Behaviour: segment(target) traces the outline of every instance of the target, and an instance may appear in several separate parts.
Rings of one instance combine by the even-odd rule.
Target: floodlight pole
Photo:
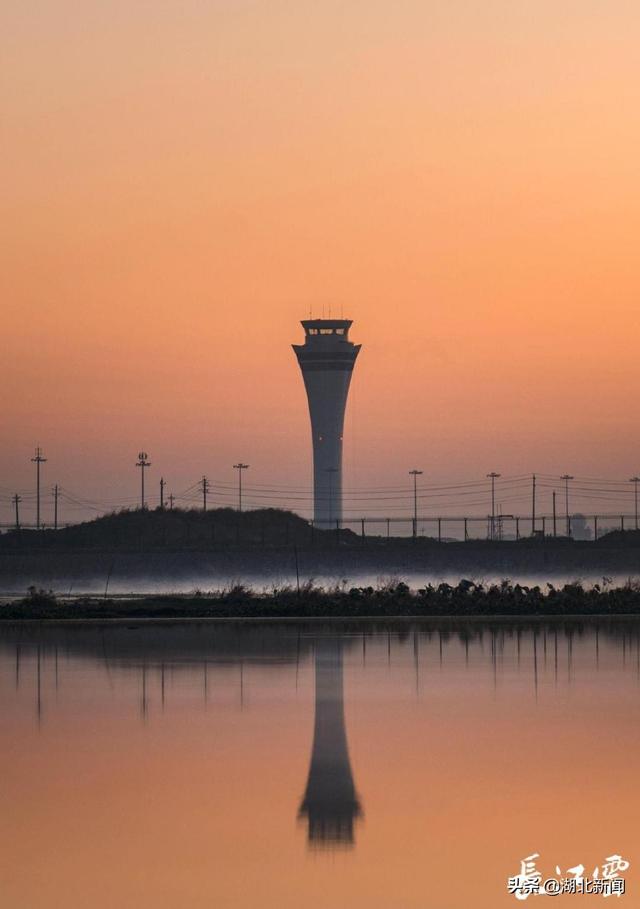
[[[36,483],[37,481],[36,497],[37,501],[36,506],[37,511],[36,516],[36,527],[39,531],[41,525],[40,518],[40,465],[48,460],[42,456],[42,451],[40,447],[35,448],[35,456],[30,460],[36,464]]]
[[[141,469],[141,509],[145,510],[145,479],[144,474],[147,467],[151,466],[151,464],[148,460],[148,456],[146,452],[142,451],[138,453],[138,460],[135,465]]]
[[[239,462],[233,465],[234,469],[238,469],[238,508],[239,512],[242,512],[242,471],[248,469],[250,465]]]

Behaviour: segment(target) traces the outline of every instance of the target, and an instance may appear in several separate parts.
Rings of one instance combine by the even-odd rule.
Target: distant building
[[[345,409],[353,368],[361,346],[349,342],[348,335],[352,320],[311,319],[302,321],[306,336],[304,345],[293,345],[302,373],[307,394],[311,423],[313,450],[314,482],[314,522],[320,526],[333,526],[342,519],[342,450]]]
[[[570,516],[571,535],[574,540],[592,540],[592,532],[591,528],[587,526],[587,518],[582,514],[577,513]]]

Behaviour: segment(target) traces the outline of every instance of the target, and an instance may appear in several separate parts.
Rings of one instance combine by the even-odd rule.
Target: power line
[[[385,514],[413,513],[414,519],[422,511],[444,515],[464,509],[470,515],[477,510],[486,516],[491,510],[494,534],[499,506],[520,507],[527,500],[527,489],[532,482],[531,475],[496,476],[493,480],[493,493],[490,500],[486,479],[455,483],[418,483],[419,475],[410,474],[413,483],[397,487],[387,486],[354,487],[344,491],[345,514],[359,518],[384,509]],[[287,508],[305,513],[311,508],[313,494],[304,492],[308,487],[260,483],[245,485],[243,473],[249,467],[243,464],[238,470],[238,482],[236,486],[226,481],[207,481],[207,507],[210,507],[210,495],[215,494],[220,505],[231,504],[237,496],[237,508]],[[578,513],[594,507],[620,514],[633,509],[635,519],[637,484],[632,480],[608,480],[562,475],[565,486],[565,521],[571,513],[568,501],[569,478],[574,507]],[[97,513],[131,507],[136,503],[147,505],[141,475],[141,493],[140,497],[124,496],[90,497],[57,484],[58,506],[62,503],[70,510]],[[11,491],[0,486],[0,503],[15,508],[14,495],[19,495],[21,506],[33,507],[36,512],[36,526],[41,526],[41,501],[38,515],[38,492],[33,490]],[[536,495],[549,496],[549,507],[558,482],[558,475],[536,474]],[[194,504],[202,498],[202,480],[191,484],[174,496],[174,503]],[[146,481],[146,467],[151,465],[145,453],[145,465],[138,464]],[[161,486],[161,504],[164,504],[164,486]],[[325,489],[320,497],[332,498]],[[54,526],[56,501],[54,497]],[[534,510],[538,511],[537,497]]]

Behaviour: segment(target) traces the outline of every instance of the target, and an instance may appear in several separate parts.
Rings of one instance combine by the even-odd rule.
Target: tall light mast
[[[46,463],[47,459],[43,457],[41,448],[37,447],[35,450],[35,456],[30,460],[36,464],[36,527],[39,531],[41,527],[41,494],[40,471],[42,463]]]

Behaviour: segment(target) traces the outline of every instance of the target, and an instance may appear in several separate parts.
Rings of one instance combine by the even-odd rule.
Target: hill
[[[221,545],[308,545],[318,543],[330,536],[335,540],[335,531],[331,534],[313,529],[308,521],[291,512],[277,509],[264,509],[241,512],[228,508],[207,510],[158,509],[152,510],[125,510],[105,515],[83,523],[54,530],[13,530],[0,537],[0,549],[54,549],[67,550],[90,549],[111,549],[129,551],[156,549],[208,549]],[[350,531],[341,531],[341,536],[350,536]]]

